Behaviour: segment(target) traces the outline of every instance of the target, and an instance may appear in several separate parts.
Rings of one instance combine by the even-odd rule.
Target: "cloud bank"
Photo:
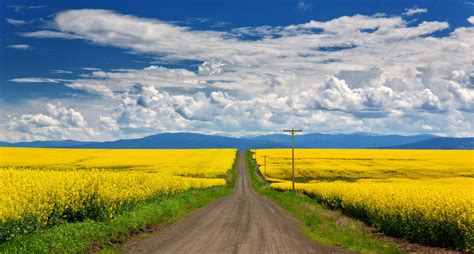
[[[61,83],[73,89],[87,92],[91,97],[100,98],[115,106],[108,113],[87,121],[98,123],[95,132],[111,132],[117,137],[166,131],[209,131],[242,134],[265,132],[275,132],[288,127],[300,127],[306,131],[335,132],[363,131],[381,133],[432,133],[442,135],[473,136],[473,105],[474,56],[474,27],[458,27],[445,36],[433,36],[434,33],[446,30],[449,26],[448,22],[424,21],[414,25],[399,16],[389,16],[385,14],[344,16],[323,22],[317,21],[278,27],[244,27],[225,32],[198,30],[154,19],[147,19],[105,10],[87,10],[60,11],[53,20],[55,30],[44,30],[22,33],[25,37],[76,39],[99,45],[122,48],[135,53],[155,56],[156,60],[166,62],[196,61],[200,63],[196,71],[155,65],[140,69],[124,69],[112,71],[88,70],[80,79],[66,80],[19,77],[10,81],[24,84],[38,82]],[[13,118],[18,122],[53,122],[54,116],[27,114]],[[427,11],[423,9],[409,9],[403,14],[408,16]],[[42,135],[59,136],[55,133],[32,127]],[[395,45],[394,50],[381,62],[381,57]],[[9,131],[20,131],[26,128],[11,127]],[[357,40],[352,40],[357,32]]]
[[[89,128],[87,123],[82,114],[73,109],[62,107],[60,103],[56,105],[48,103],[45,108],[46,113],[28,114],[19,115],[13,114],[8,114],[8,130],[12,131],[16,133],[20,133],[23,140],[49,140],[78,139],[76,138],[84,139],[95,135],[93,130]]]

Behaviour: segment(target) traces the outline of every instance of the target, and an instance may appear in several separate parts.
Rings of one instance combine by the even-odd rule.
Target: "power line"
[[[373,67],[362,76],[354,85],[356,87],[374,70],[400,43],[404,40],[407,36],[416,26],[411,26],[402,37],[395,43],[393,45],[376,63]],[[440,0],[435,0],[429,10],[431,10],[436,6],[439,1]],[[423,18],[428,13],[428,9],[427,12],[424,13]]]
[[[361,26],[357,29],[349,45],[353,45],[353,43],[359,36],[361,32],[359,31],[363,30],[370,16],[371,15],[367,15],[364,21]],[[334,71],[345,56],[348,51],[349,48],[345,48],[342,53],[339,59],[330,71],[331,75],[334,75]],[[380,0],[377,0],[372,9],[369,13],[374,13],[379,4]]]

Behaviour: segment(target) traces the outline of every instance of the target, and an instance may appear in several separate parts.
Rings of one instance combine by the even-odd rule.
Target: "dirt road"
[[[347,253],[343,251],[315,243],[302,233],[292,217],[288,215],[278,206],[255,193],[251,187],[244,153],[240,151],[240,156],[236,186],[231,195],[199,210],[163,231],[157,233],[149,238],[137,242],[128,248],[127,253]]]

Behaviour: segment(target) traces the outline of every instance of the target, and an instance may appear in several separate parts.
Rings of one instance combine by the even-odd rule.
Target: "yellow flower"
[[[194,188],[205,188],[226,184],[224,177],[232,166],[235,156],[235,149],[169,150],[106,150],[78,149],[40,149],[18,148],[0,148],[0,223],[8,219],[21,220],[23,215],[28,214],[35,216],[43,223],[47,222],[48,218],[53,212],[61,214],[67,210],[78,212],[91,205],[103,207],[110,212],[109,216],[113,215],[125,204],[135,202],[141,202],[156,196],[181,192]]]

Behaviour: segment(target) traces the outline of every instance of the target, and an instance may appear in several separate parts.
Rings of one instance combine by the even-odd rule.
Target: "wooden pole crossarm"
[[[302,132],[302,130],[300,129],[290,129],[292,130],[288,129],[284,129],[286,130],[283,130],[283,132],[288,132],[293,133]]]

